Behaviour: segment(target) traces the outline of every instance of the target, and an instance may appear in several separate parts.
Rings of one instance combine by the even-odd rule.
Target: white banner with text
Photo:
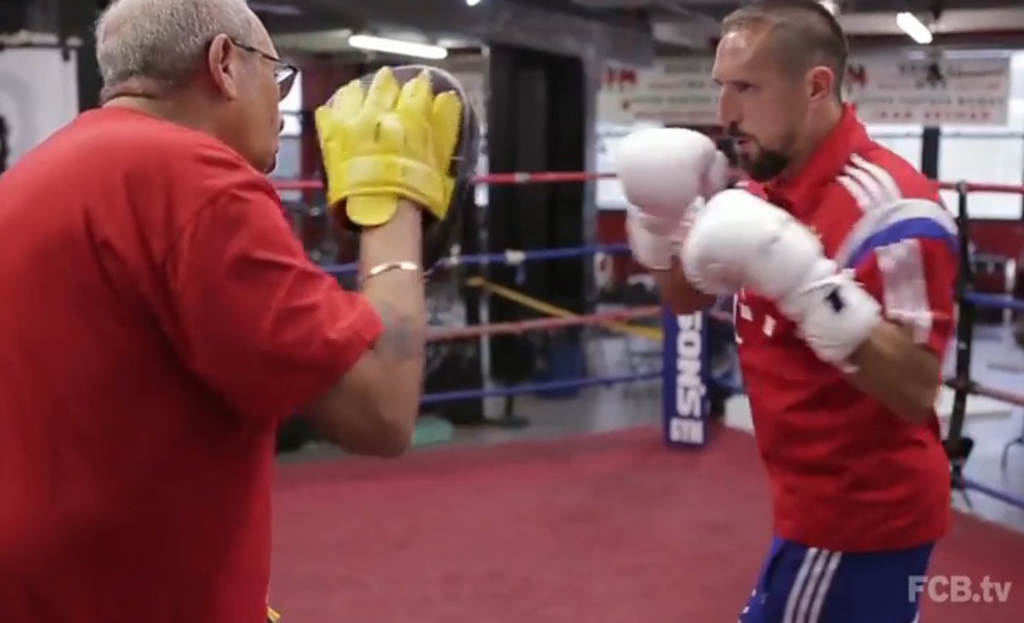
[[[999,126],[1007,124],[1010,98],[1011,66],[1009,57],[960,59],[904,60],[887,57],[851,58],[845,79],[845,98],[856,106],[862,121],[871,124],[972,125]],[[711,78],[712,58],[664,58],[650,69],[606,69],[598,99],[598,117],[603,123],[628,125],[644,121],[669,125],[708,126],[718,124],[718,87]]]

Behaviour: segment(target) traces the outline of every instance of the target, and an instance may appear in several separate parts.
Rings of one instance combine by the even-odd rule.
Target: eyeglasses
[[[231,43],[238,48],[257,55],[274,65],[274,74],[275,80],[278,86],[280,100],[284,100],[293,86],[299,71],[297,66],[286,63],[281,59],[256,48],[238,41],[231,39]]]

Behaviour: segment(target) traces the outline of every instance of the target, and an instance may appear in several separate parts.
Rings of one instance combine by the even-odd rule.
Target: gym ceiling
[[[271,29],[280,48],[293,52],[366,53],[349,45],[349,37],[359,34],[444,47],[452,54],[477,49],[482,41],[507,44],[555,53],[599,58],[629,64],[646,64],[658,53],[675,54],[707,51],[714,45],[718,20],[744,2],[729,0],[259,0],[249,2]],[[907,34],[907,20],[918,22],[932,32],[931,49],[961,48],[992,49],[1019,47],[1024,33],[1024,4],[1019,0],[840,0],[823,2],[835,6],[856,50],[917,48],[921,45]]]

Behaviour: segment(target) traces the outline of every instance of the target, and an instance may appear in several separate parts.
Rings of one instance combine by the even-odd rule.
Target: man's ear
[[[238,75],[241,65],[237,47],[233,44],[228,36],[222,34],[216,36],[208,48],[207,59],[207,72],[213,85],[226,99],[233,100],[237,98],[239,89]]]
[[[830,68],[823,66],[818,66],[813,68],[808,72],[807,77],[808,97],[813,100],[819,100],[831,98],[835,92],[836,78],[835,74]]]

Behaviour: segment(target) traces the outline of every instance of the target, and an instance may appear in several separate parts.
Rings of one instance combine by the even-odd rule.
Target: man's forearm
[[[324,436],[349,452],[362,455],[395,456],[402,454],[411,444],[419,411],[424,363],[425,328],[421,316],[414,317],[379,298],[372,302],[380,315],[384,330],[371,351],[366,353],[312,410],[315,420]],[[382,279],[395,276],[387,273]]]
[[[874,330],[865,342],[860,345],[851,358],[851,362],[858,370],[851,375],[851,381],[864,392],[873,396],[910,421],[918,422],[925,421],[932,415],[940,384],[941,362],[936,355],[913,341],[906,330],[891,322],[883,321]]]
[[[652,270],[651,273],[663,301],[676,315],[686,315],[700,311],[712,305],[716,301],[715,297],[699,292],[686,278],[678,259],[673,259],[672,267],[668,270]]]
[[[425,356],[426,324],[423,276],[420,271],[390,270],[366,279],[367,272],[373,268],[393,262],[409,262],[418,265],[421,261],[421,212],[413,206],[405,204],[390,222],[362,233],[360,250],[360,280],[363,284],[362,294],[379,315],[383,330],[371,349],[360,358],[336,385],[312,407],[311,412],[320,429],[330,439],[346,450],[359,454],[390,456],[401,454],[410,445],[420,405]]]
[[[394,270],[368,279],[363,285],[362,292],[381,315],[384,330],[374,347],[374,352],[392,374],[394,398],[401,404],[414,402],[418,410],[422,383],[427,323],[426,318],[424,282],[422,272]],[[390,262],[409,262],[419,265],[422,261],[422,211],[410,203],[403,201],[393,220],[384,225],[362,233],[360,256],[360,280],[365,279],[365,271]]]

